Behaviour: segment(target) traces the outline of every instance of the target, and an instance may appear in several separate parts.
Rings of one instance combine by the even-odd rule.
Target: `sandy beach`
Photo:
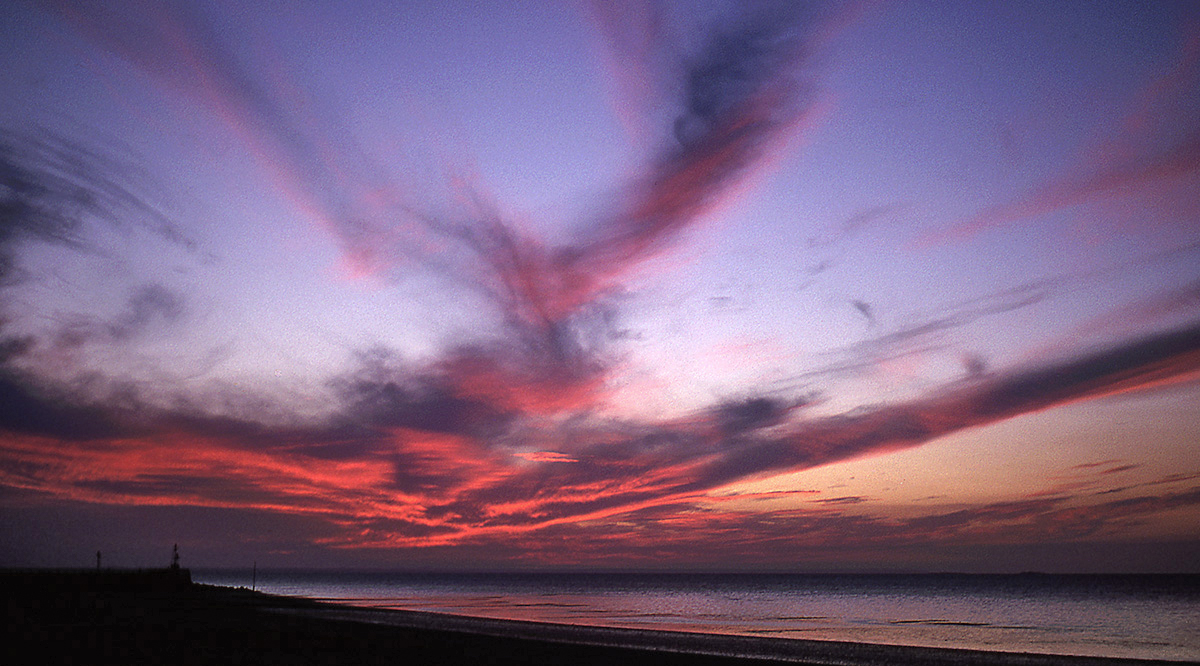
[[[192,584],[185,571],[158,570],[139,572],[8,571],[0,573],[0,589],[4,598],[6,663],[51,664],[233,664],[246,663],[333,664],[671,664],[967,664],[990,665],[1092,664],[1098,665],[1179,663],[1174,662],[1058,656],[616,629],[493,620],[404,611],[352,608],[231,588]]]

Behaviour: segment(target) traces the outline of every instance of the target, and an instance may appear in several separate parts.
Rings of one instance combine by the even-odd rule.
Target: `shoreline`
[[[973,664],[981,666],[1031,666],[1067,664],[1104,666],[1196,663],[1187,661],[1070,655],[956,648],[738,635],[652,629],[641,629],[488,618],[425,611],[367,608],[317,601],[296,597],[277,597],[312,604],[318,607],[272,608],[271,612],[291,613],[393,627],[460,633],[475,636],[499,637],[583,647],[616,648],[656,654],[669,653],[731,659],[733,663],[837,664],[851,666],[878,664]]]
[[[648,664],[836,664],[848,666],[879,664],[971,664],[991,666],[1182,664],[1189,662],[990,651],[586,626],[470,617],[421,611],[363,608],[226,587],[190,583],[169,584],[160,572],[4,572],[0,577],[5,607],[6,641],[14,655],[31,654],[29,663],[214,663],[279,661],[291,663],[394,663],[408,659],[416,663],[473,664]]]
[[[354,622],[495,637],[503,637],[575,646],[625,649],[653,653],[669,653],[733,659],[740,663],[844,664],[850,666],[873,664],[970,664],[1004,666],[1012,665],[1071,664],[1115,665],[1120,664],[1184,664],[1189,662],[978,650],[839,641],[815,640],[677,631],[607,627],[486,618],[429,612],[388,609],[372,609],[342,606],[334,609],[271,609],[275,612],[306,614]]]

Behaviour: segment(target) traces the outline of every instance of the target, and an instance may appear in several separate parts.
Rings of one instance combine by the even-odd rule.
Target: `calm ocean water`
[[[1060,654],[1200,660],[1200,576],[1058,575],[955,575],[581,574],[424,574],[258,571],[256,584],[259,591],[314,598],[363,607],[404,609],[484,617],[600,626]],[[250,588],[252,572],[248,571],[193,571],[196,582]]]

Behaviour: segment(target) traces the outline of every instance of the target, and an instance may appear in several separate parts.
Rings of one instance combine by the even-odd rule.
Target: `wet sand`
[[[0,592],[4,606],[6,664],[390,664],[618,664],[625,666],[687,664],[716,665],[799,663],[804,664],[885,665],[948,664],[1007,665],[1086,664],[1100,665],[1180,663],[1170,662],[1059,656],[601,628],[481,619],[417,612],[352,608],[229,588],[192,584],[184,571],[163,570],[146,572],[0,572]]]

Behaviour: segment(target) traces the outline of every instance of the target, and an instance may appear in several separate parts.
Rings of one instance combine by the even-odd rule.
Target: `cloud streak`
[[[1186,179],[1192,178],[1200,168],[1200,137],[1192,120],[1185,120],[1180,130],[1178,118],[1187,118],[1187,100],[1196,87],[1200,60],[1200,34],[1192,24],[1169,62],[1171,66],[1158,77],[1151,80],[1131,99],[1131,111],[1109,130],[1097,146],[1085,152],[1076,165],[1075,174],[1061,174],[1017,199],[988,207],[967,219],[942,229],[923,234],[915,243],[921,248],[965,241],[987,230],[1020,222],[1065,209],[1148,192],[1156,195]]]
[[[316,210],[339,241],[351,265],[382,274],[411,259],[484,296],[502,317],[506,335],[500,344],[463,343],[428,370],[467,400],[494,401],[502,395],[520,395],[513,409],[552,412],[592,405],[600,398],[608,363],[604,353],[609,296],[633,267],[662,251],[713,210],[742,191],[801,130],[816,108],[812,84],[804,70],[820,36],[822,17],[788,3],[728,10],[698,34],[654,20],[659,29],[641,64],[661,80],[678,77],[681,86],[649,92],[673,114],[654,142],[660,145],[643,171],[620,190],[615,202],[597,212],[575,242],[553,247],[521,230],[482,195],[468,187],[457,210],[442,213],[377,170],[334,126],[302,123],[274,91],[252,75],[201,16],[178,5],[138,4],[118,7],[92,2],[50,5],[93,40],[160,82],[205,106],[228,123],[306,209]],[[661,54],[672,51],[685,54],[682,62],[671,62]],[[602,11],[607,26],[618,16]],[[681,34],[678,44],[667,41],[671,34]],[[645,15],[659,15],[647,4]]]
[[[1193,136],[1159,154],[1144,158],[1126,166],[1102,171],[1080,179],[1064,179],[1051,182],[1022,199],[988,208],[969,219],[944,230],[925,235],[919,241],[919,245],[932,246],[968,239],[985,230],[1110,197],[1124,196],[1151,186],[1156,186],[1194,175],[1200,168],[1200,137]]]
[[[711,418],[667,423],[596,423],[564,425],[540,452],[526,454],[505,444],[525,440],[502,425],[456,419],[464,414],[453,397],[428,394],[424,405],[405,416],[400,397],[383,406],[353,396],[343,413],[322,425],[281,430],[263,425],[213,428],[203,419],[178,419],[165,412],[137,420],[93,406],[53,403],[26,396],[24,414],[48,413],[39,423],[7,416],[3,427],[22,436],[8,441],[3,450],[4,484],[87,501],[178,504],[273,509],[316,515],[343,525],[342,546],[418,546],[520,538],[561,525],[607,522],[656,508],[696,502],[735,482],[914,447],[954,432],[1073,402],[1195,378],[1200,371],[1200,325],[1194,325],[1074,359],[979,380],[920,400],[834,417],[790,420],[777,404],[756,400],[717,408]],[[350,446],[333,458],[320,455],[321,446],[336,446],[353,434]],[[850,500],[822,497],[823,502],[844,505]],[[1134,468],[1128,465],[1104,471],[1114,473]],[[356,526],[371,525],[368,538]],[[45,436],[62,442],[45,447]]]
[[[19,132],[0,128],[0,286],[8,286],[29,277],[17,260],[22,244],[49,243],[81,249],[87,248],[89,226],[98,223],[120,227],[139,226],[188,249],[195,249],[196,244],[188,238],[162,213],[139,194],[130,167],[91,147],[42,131]]]

